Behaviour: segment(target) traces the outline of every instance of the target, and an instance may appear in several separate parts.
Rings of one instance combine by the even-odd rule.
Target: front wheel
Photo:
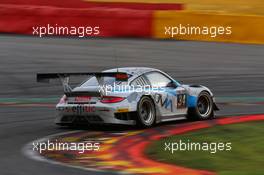
[[[137,120],[137,125],[141,126],[142,127],[148,127],[152,126],[155,122],[156,115],[155,108],[154,104],[151,98],[147,96],[143,96],[139,102],[138,105],[138,112],[137,110],[138,115]]]
[[[187,116],[189,119],[196,120],[203,120],[210,119],[214,117],[213,104],[213,100],[211,96],[208,92],[201,92],[199,96],[198,95],[197,103],[196,107],[192,108],[190,108],[189,107]]]

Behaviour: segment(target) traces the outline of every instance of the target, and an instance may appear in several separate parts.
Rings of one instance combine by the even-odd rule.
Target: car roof
[[[109,69],[102,72],[124,72],[128,74],[133,75],[129,78],[134,78],[148,72],[155,71],[161,71],[159,70],[154,68],[144,67],[120,67],[122,68],[117,68]]]

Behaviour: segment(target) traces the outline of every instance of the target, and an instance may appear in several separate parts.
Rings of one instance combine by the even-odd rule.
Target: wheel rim
[[[153,104],[152,106],[151,102],[147,101],[143,101],[141,105],[140,114],[141,120],[147,125],[148,125],[152,124],[154,117]]]
[[[200,96],[198,102],[197,106],[199,114],[203,117],[208,117],[209,113],[210,115],[211,107],[211,102],[209,98],[210,97],[204,96]]]

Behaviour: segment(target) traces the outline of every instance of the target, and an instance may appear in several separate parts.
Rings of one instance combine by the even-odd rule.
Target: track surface
[[[257,97],[264,97],[264,73],[263,69],[264,65],[264,47],[260,45],[248,45],[213,43],[197,42],[157,41],[143,40],[121,39],[116,40],[112,39],[89,39],[76,40],[78,39],[41,38],[9,36],[0,36],[0,98],[16,98],[20,99],[29,98],[59,97],[61,93],[61,86],[57,83],[48,85],[35,83],[35,72],[98,71],[109,68],[125,66],[143,66],[159,68],[167,72],[179,80],[185,83],[203,84],[212,89],[216,97],[225,97],[238,99],[242,97],[246,99],[251,99]],[[88,174],[84,171],[30,160],[21,153],[21,148],[27,143],[38,138],[48,135],[71,130],[60,128],[52,124],[54,111],[51,107],[14,107],[0,106],[0,174],[27,174],[47,174],[51,175]],[[222,110],[218,114],[218,116],[252,113],[264,113],[263,105],[221,105]]]

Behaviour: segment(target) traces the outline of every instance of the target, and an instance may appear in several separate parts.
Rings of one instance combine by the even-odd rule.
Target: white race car
[[[88,73],[43,73],[37,74],[37,82],[46,82],[50,79],[58,78],[61,79],[64,89],[64,95],[60,100],[56,107],[57,113],[55,123],[59,125],[86,124],[119,124],[132,125],[137,124],[144,127],[148,127],[160,122],[183,119],[188,118],[188,119],[201,120],[209,119],[214,117],[214,111],[218,110],[212,92],[206,87],[199,85],[184,85],[175,80],[167,74],[157,69],[141,67],[128,67],[124,68],[116,68],[97,73],[96,72]],[[88,79],[78,86],[72,89],[69,85],[69,76],[88,76]]]

